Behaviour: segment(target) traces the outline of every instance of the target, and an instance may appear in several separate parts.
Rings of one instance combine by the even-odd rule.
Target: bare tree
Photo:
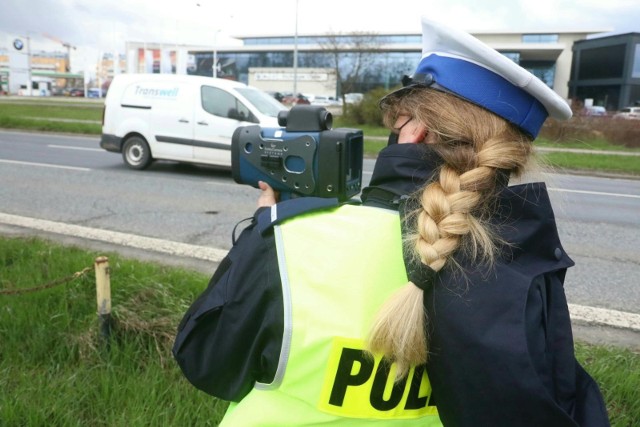
[[[336,77],[340,88],[340,92],[343,102],[343,113],[346,108],[345,94],[352,92],[361,84],[365,76],[371,70],[372,65],[376,63],[377,55],[381,50],[381,42],[376,33],[364,32],[353,32],[349,33],[330,33],[320,40],[319,44],[324,53],[328,54],[332,65],[336,72]]]

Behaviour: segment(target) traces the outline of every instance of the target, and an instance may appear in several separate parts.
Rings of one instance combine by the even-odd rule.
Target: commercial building
[[[306,70],[333,70],[338,51],[341,77],[337,79],[336,87],[327,87],[325,95],[336,96],[341,94],[340,81],[354,69],[357,61],[366,67],[360,72],[357,84],[351,91],[364,92],[376,87],[390,88],[399,84],[402,74],[411,74],[421,58],[421,35],[416,32],[403,34],[341,35],[337,36],[324,34],[238,37],[242,44],[238,46],[217,46],[215,50],[210,47],[164,46],[127,42],[127,72],[165,72],[170,69],[174,72],[211,76],[213,72],[213,61],[215,56],[217,77],[229,78],[249,84],[252,70],[259,69],[264,77],[264,69],[279,69],[282,76],[269,73],[275,80],[271,83],[266,80],[250,81],[264,90],[280,90],[287,79],[292,92],[298,84],[297,91],[305,93],[305,80],[297,79],[299,73],[305,74]],[[563,97],[568,98],[573,44],[601,31],[552,31],[519,33],[521,32],[473,32],[476,37],[531,71]],[[368,51],[367,57],[357,54],[364,49]],[[315,77],[306,76],[307,81],[313,81]]]
[[[69,53],[57,51],[50,52],[38,50],[27,53],[25,49],[6,48],[0,47],[0,93],[19,94],[28,94],[28,81],[31,80],[31,95],[49,95],[66,87],[82,86],[83,75],[69,72]]]
[[[297,92],[337,97],[344,92],[365,92],[378,87],[389,89],[399,84],[402,75],[412,73],[421,58],[421,35],[417,33],[353,34],[323,34],[244,36],[236,37],[238,44],[231,46],[201,46],[136,42],[126,42],[126,55],[104,55],[96,66],[97,86],[109,81],[118,72],[137,73],[170,73],[204,75],[231,79],[254,85],[266,91]],[[583,102],[585,97],[605,98],[589,88],[594,85],[611,86],[611,77],[593,79],[585,69],[595,65],[597,61],[589,60],[588,48],[610,39],[618,41],[617,36],[587,40],[601,31],[540,31],[518,32],[495,31],[473,32],[475,36],[536,75],[564,98],[574,97]],[[68,54],[56,52],[47,55],[43,52],[33,54],[31,64],[33,80],[37,77],[51,79],[51,87],[82,86],[81,75],[68,74]],[[611,94],[611,88],[606,89],[606,105],[617,108],[638,98],[634,84],[637,66],[633,56],[640,57],[637,51],[637,32],[625,39],[623,74],[618,98]],[[10,81],[9,59],[11,48],[0,49],[0,75],[5,82]],[[353,77],[356,66],[360,66],[356,79],[347,88],[340,85]],[[610,57],[619,62],[620,58],[607,55],[601,63],[606,63]],[[574,54],[580,58],[572,70]]]
[[[573,60],[571,76],[569,84],[571,97],[582,100],[589,99],[597,106],[602,106],[609,110],[619,110],[624,107],[636,105],[640,105],[640,33],[630,33],[579,41],[573,45]]]
[[[28,95],[28,82],[31,81],[31,96],[46,96],[54,94],[62,94],[65,89],[82,88],[91,81],[85,82],[85,73],[71,73],[70,50],[75,47],[68,45],[66,52],[56,51],[33,50],[28,47],[29,39],[18,37],[12,40],[13,45],[9,47],[0,47],[0,93]],[[114,60],[114,55],[105,52],[97,64],[96,69],[96,85],[109,80],[116,74],[126,69],[126,55],[119,55],[118,60]]]
[[[99,87],[101,90],[106,91],[114,75],[125,72],[127,68],[127,60],[126,55],[122,54],[104,53],[101,56],[96,68],[96,81],[92,82],[94,87]]]

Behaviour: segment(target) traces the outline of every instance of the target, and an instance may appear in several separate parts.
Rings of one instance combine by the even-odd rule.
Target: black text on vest
[[[419,396],[422,381],[427,381],[423,365],[416,367],[411,376],[411,381],[407,382],[407,376],[398,382],[394,382],[390,393],[385,399],[385,390],[389,381],[391,366],[387,360],[383,359],[378,363],[369,353],[360,349],[343,348],[341,354],[329,400],[330,405],[342,406],[349,387],[370,387],[369,396],[371,406],[380,411],[388,411],[397,407],[400,403],[407,386],[409,390],[404,406],[404,410],[413,410],[426,407],[429,403],[429,395]],[[373,375],[373,382],[368,381]]]

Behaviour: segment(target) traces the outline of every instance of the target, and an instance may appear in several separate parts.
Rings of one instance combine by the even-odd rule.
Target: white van
[[[159,159],[208,164],[226,167],[231,167],[231,139],[236,127],[252,124],[278,128],[277,113],[287,108],[266,93],[238,82],[201,76],[158,74],[121,74],[115,76],[109,88],[105,101],[100,147],[108,151],[122,153],[124,162],[131,168],[144,169],[154,160]]]

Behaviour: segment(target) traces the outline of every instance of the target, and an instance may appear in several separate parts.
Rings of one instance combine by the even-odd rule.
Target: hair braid
[[[438,139],[434,147],[443,158],[445,163],[440,170],[437,180],[430,182],[417,194],[413,195],[418,208],[408,215],[415,220],[415,231],[404,238],[415,259],[436,271],[440,271],[457,251],[463,250],[471,262],[492,265],[496,251],[496,239],[487,223],[498,184],[499,170],[516,176],[521,174],[531,155],[530,139],[498,116],[451,95],[429,89],[415,90],[401,99],[383,105],[387,125],[394,122],[396,116],[410,114],[413,118],[421,121]],[[373,324],[369,339],[370,351],[384,354],[397,363],[397,379],[407,374],[411,366],[425,363],[428,355],[426,327],[427,319],[423,304],[423,291],[410,282],[383,304]]]

